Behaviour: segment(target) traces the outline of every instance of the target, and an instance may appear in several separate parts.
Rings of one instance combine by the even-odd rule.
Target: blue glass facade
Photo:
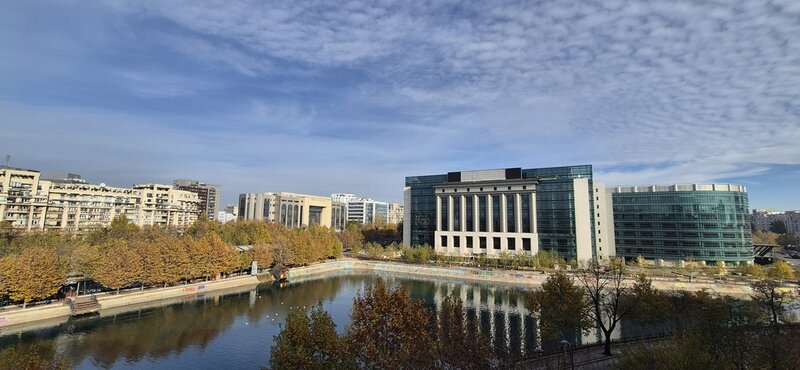
[[[749,223],[748,197],[746,191],[693,190],[676,191],[672,190],[666,191],[643,191],[639,192],[615,190],[613,194],[613,204],[616,250],[618,256],[633,259],[640,255],[648,259],[681,260],[692,259],[709,263],[724,261],[729,263],[752,262],[753,258],[752,238]],[[696,185],[682,185],[692,189],[696,189]]]
[[[572,181],[577,178],[587,178],[589,182],[588,188],[590,223],[593,235],[594,216],[592,212],[594,203],[591,165],[559,167],[521,170],[521,179],[536,179],[540,181],[536,190],[537,222],[539,237],[539,249],[556,251],[562,256],[568,259],[576,258],[577,249],[574,190]],[[433,245],[436,226],[436,198],[433,186],[448,182],[448,174],[406,177],[405,185],[410,188],[410,203],[405,211],[409,213],[410,245]],[[500,229],[499,197],[492,202],[493,218],[488,220],[484,217],[486,204],[485,198],[481,195],[479,212],[480,216],[479,225],[482,232],[488,223],[494,224],[494,229]],[[524,219],[523,225],[517,225],[515,220],[509,217],[506,221],[515,231],[518,227],[528,232],[529,226],[524,226],[528,219]],[[447,218],[446,206],[443,205],[442,217]],[[508,214],[513,214],[513,204],[509,204]],[[456,211],[470,214],[474,211],[469,209]],[[496,242],[490,239],[488,243],[490,247]],[[517,249],[527,248],[518,245]],[[482,239],[479,244],[486,243]]]

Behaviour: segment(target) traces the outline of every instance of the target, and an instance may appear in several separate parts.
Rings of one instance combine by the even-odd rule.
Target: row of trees
[[[604,354],[611,355],[611,335],[620,321],[627,319],[645,325],[661,325],[661,331],[675,331],[678,342],[667,342],[659,347],[636,347],[621,360],[622,369],[657,368],[656,364],[665,368],[763,368],[763,364],[772,364],[771,368],[785,368],[799,359],[800,349],[787,354],[772,351],[790,338],[788,332],[782,330],[786,312],[794,293],[782,287],[782,282],[772,278],[751,283],[753,292],[751,301],[736,300],[729,297],[715,297],[705,292],[666,292],[655,289],[646,275],[640,275],[631,283],[627,281],[624,263],[617,261],[607,265],[591,264],[580,270],[574,277],[559,271],[550,276],[540,289],[529,295],[525,306],[542,322],[542,335],[553,338],[571,329],[591,330],[597,328],[604,334]],[[681,355],[671,359],[669,353],[680,350],[690,357],[697,353],[697,343],[701,343],[705,353],[703,362],[683,364]]]
[[[354,299],[351,320],[343,335],[338,335],[330,315],[318,304],[307,314],[301,310],[292,311],[287,318],[285,326],[277,336],[271,352],[270,365],[273,369],[384,369],[489,369],[498,367],[501,363],[493,350],[488,337],[481,333],[475,321],[470,325],[464,320],[466,313],[463,304],[459,298],[451,296],[445,299],[439,312],[428,310],[420,300],[411,298],[407,290],[401,286],[390,289],[379,278],[374,285],[368,287]]]
[[[121,217],[112,221],[109,227],[84,235],[66,235],[53,232],[6,235],[0,238],[0,300],[4,297],[23,304],[52,297],[58,292],[68,275],[81,275],[92,279],[106,288],[116,290],[133,286],[166,286],[198,279],[209,279],[249,268],[253,260],[261,267],[270,267],[274,262],[289,265],[304,265],[315,261],[342,256],[342,244],[335,232],[325,227],[313,226],[307,229],[286,229],[279,225],[260,222],[236,222],[225,224],[200,220],[180,236],[174,230],[154,227],[140,228]],[[240,253],[233,245],[251,245],[253,249]]]
[[[786,232],[784,227],[782,232],[766,231],[753,231],[752,236],[753,242],[756,244],[779,245],[784,247],[793,245],[795,246],[800,245],[800,238],[794,234]]]

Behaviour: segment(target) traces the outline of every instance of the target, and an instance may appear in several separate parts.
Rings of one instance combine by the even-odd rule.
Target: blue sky
[[[751,208],[800,209],[800,2],[794,1],[564,1],[399,1],[305,2],[301,1],[2,1],[0,13],[0,153],[13,155],[12,165],[42,170],[79,173],[91,181],[126,186],[142,182],[170,182],[176,178],[194,178],[223,185],[223,201],[232,203],[241,192],[288,191],[321,194],[349,192],[400,203],[404,177],[470,169],[594,164],[596,178],[610,185],[698,182],[734,182],[749,186]]]

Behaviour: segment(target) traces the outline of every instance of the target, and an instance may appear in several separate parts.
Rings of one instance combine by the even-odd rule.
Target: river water
[[[75,319],[50,327],[12,333],[0,334],[0,350],[16,346],[21,351],[27,351],[34,345],[43,353],[58,352],[77,369],[109,368],[114,369],[257,369],[268,364],[270,349],[290,309],[309,309],[320,301],[332,317],[340,333],[344,331],[349,320],[353,299],[360,290],[380,276],[391,286],[400,284],[406,286],[413,297],[422,299],[428,307],[435,307],[449,294],[455,294],[465,300],[470,320],[479,319],[482,328],[490,333],[495,346],[506,349],[514,356],[530,353],[540,346],[546,349],[558,347],[558,341],[541,341],[537,335],[537,324],[524,307],[525,289],[509,285],[480,283],[441,279],[431,279],[387,273],[340,271],[301,280],[295,280],[282,287],[272,284],[261,284],[257,288],[188,297],[179,302],[114,314],[104,313],[99,317]],[[568,332],[562,337],[572,342],[585,344],[597,341],[597,335]],[[641,330],[630,325],[623,325],[620,336],[641,334]]]

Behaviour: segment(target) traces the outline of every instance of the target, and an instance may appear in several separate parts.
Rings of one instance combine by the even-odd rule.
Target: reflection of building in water
[[[545,344],[539,334],[541,329],[539,320],[531,315],[525,306],[524,295],[518,291],[489,286],[471,285],[454,282],[438,282],[434,282],[433,302],[437,310],[441,310],[442,303],[449,294],[459,297],[464,304],[465,312],[465,320],[477,320],[479,329],[487,331],[492,343],[498,347],[505,347],[511,353],[523,355],[538,348],[557,346],[560,340],[547,340]],[[578,345],[601,342],[603,338],[601,330],[597,329],[587,333],[575,331],[568,331],[563,334],[563,338]],[[612,339],[619,339],[623,324],[618,322],[616,330],[612,334]]]

